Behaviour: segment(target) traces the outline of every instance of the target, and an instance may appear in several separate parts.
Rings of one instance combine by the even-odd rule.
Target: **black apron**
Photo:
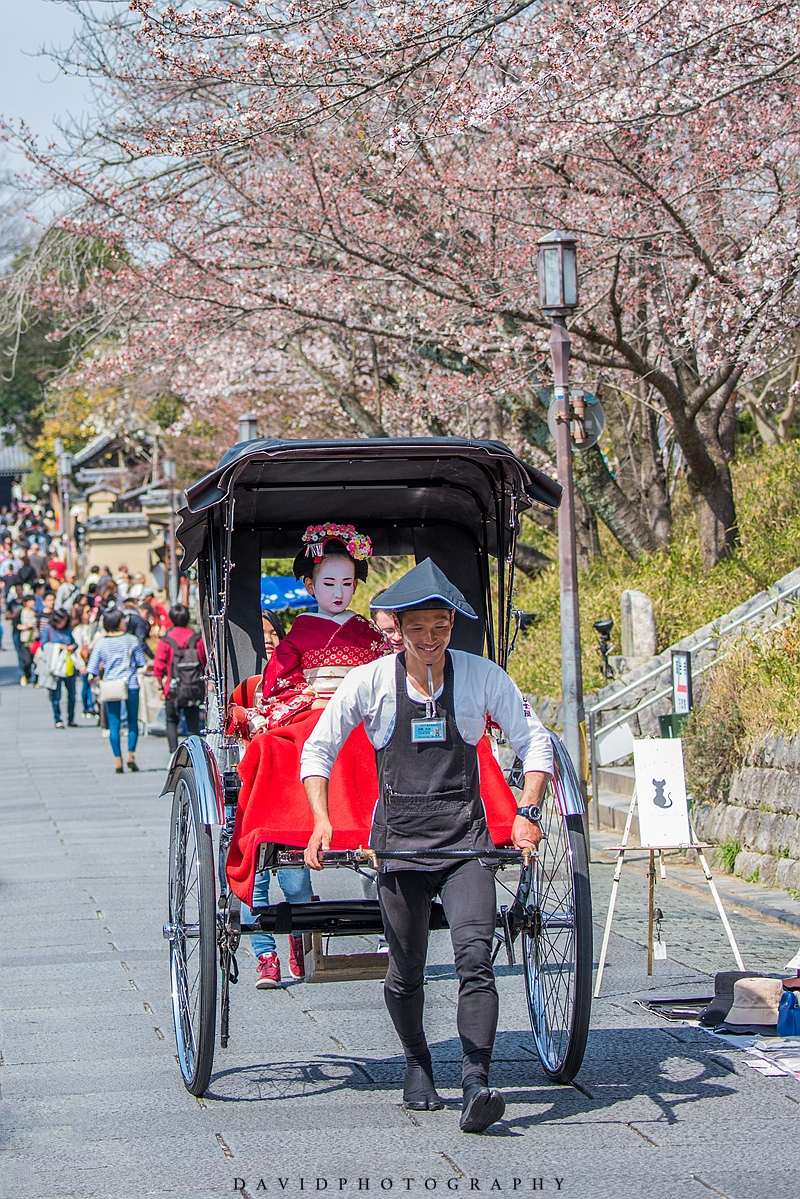
[[[446,652],[443,694],[437,702],[438,713],[446,719],[444,743],[416,743],[412,742],[411,721],[426,717],[426,705],[409,699],[406,683],[405,653],[397,655],[395,674],[396,716],[394,729],[388,743],[376,753],[380,793],[373,817],[370,846],[377,851],[401,851],[451,849],[486,851],[493,849],[480,793],[477,747],[464,741],[456,727],[452,659]],[[435,871],[457,864],[455,859],[442,857],[411,860],[394,859],[380,863],[382,871],[415,870]]]

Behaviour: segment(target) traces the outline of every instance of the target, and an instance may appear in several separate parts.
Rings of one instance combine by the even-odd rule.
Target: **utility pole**
[[[169,594],[170,606],[174,606],[178,601],[179,584],[174,500],[175,490],[176,466],[174,459],[165,456],[162,461],[163,474],[167,485],[168,499],[168,543],[169,565]]]
[[[54,445],[57,467],[57,490],[60,513],[60,518],[61,531],[65,549],[65,564],[67,570],[72,570],[72,558],[70,516],[70,478],[72,471],[73,455],[64,452],[62,438],[55,438]]]

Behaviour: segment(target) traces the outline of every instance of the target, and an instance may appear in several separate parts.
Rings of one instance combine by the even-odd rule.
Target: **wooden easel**
[[[703,850],[711,847],[707,844],[697,842],[690,824],[691,840],[688,845],[665,846],[649,849],[648,942],[647,975],[652,975],[653,959],[654,895],[656,875],[654,855],[658,854],[661,878],[666,880],[666,867],[663,854],[668,850],[694,849],[698,854],[698,860],[708,884],[739,969],[745,970],[744,964],[729,921],[726,915]],[[606,960],[613,917],[625,853],[649,848],[628,845],[632,822],[637,800],[636,788],[634,787],[621,844],[610,848],[608,852],[617,851],[617,859],[603,939],[594,994],[595,999],[599,996]]]

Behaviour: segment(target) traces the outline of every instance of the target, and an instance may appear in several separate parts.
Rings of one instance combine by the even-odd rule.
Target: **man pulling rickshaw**
[[[328,781],[336,756],[352,731],[362,723],[377,756],[379,789],[369,843],[375,852],[407,853],[407,858],[382,859],[377,889],[390,956],[383,997],[406,1056],[403,1105],[414,1110],[439,1110],[443,1105],[435,1087],[430,1051],[423,1030],[424,978],[431,900],[439,894],[451,933],[459,984],[457,1024],[463,1051],[461,1129],[480,1133],[501,1118],[506,1105],[501,1094],[488,1086],[490,1060],[497,1024],[498,1000],[492,965],[496,902],[493,872],[476,857],[461,861],[436,856],[436,851],[493,851],[480,792],[477,745],[485,730],[487,717],[503,730],[524,766],[524,793],[510,832],[515,848],[535,850],[541,839],[540,804],[553,767],[549,736],[508,675],[495,662],[449,648],[455,612],[476,620],[476,614],[459,591],[428,558],[389,588],[373,603],[394,616],[403,638],[404,652],[352,670],[337,690],[302,751],[301,772],[315,821],[305,856],[308,865],[319,871],[334,835],[328,808]]]

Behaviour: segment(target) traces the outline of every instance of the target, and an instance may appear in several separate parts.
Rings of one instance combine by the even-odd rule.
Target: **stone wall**
[[[760,883],[800,891],[800,731],[789,739],[778,736],[768,736],[751,752],[741,770],[734,775],[727,802],[702,804],[692,812],[695,831],[700,839],[718,845],[735,842],[741,847],[735,862],[735,873],[747,879],[757,876]]]
[[[778,601],[775,596],[800,591],[800,568],[776,581],[773,588],[761,592],[670,647],[646,663],[628,672],[601,689],[596,696],[586,696],[587,709],[602,701],[604,706],[598,714],[598,729],[660,691],[670,688],[669,694],[632,716],[629,723],[634,736],[651,736],[659,734],[659,716],[672,711],[671,676],[671,650],[691,650],[695,702],[702,697],[702,678],[697,672],[718,655],[720,649],[728,650],[732,639],[742,635],[752,636],[756,631],[768,628],[784,620],[793,611],[792,602],[797,595],[789,595],[788,601]],[[665,669],[653,678],[645,678],[660,665]],[[635,685],[623,695],[617,695],[630,684]],[[761,612],[757,611],[765,604],[769,605]]]

